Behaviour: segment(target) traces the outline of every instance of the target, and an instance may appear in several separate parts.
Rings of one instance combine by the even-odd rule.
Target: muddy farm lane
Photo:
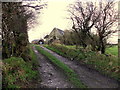
[[[94,70],[88,68],[84,66],[78,64],[70,60],[68,60],[68,59],[61,56],[50,50],[49,50],[46,48],[42,46],[41,45],[42,48],[50,53],[60,60],[60,61],[64,63],[70,67],[72,69],[78,74],[81,81],[86,85],[91,88],[117,88],[119,86],[117,81],[107,77]]]
[[[38,68],[40,75],[40,76],[42,80],[42,81],[40,85],[38,85],[38,88],[42,87],[51,88],[73,88],[74,87],[71,83],[67,81],[67,79],[63,73],[64,72],[61,72],[58,68],[51,64],[51,61],[50,63],[48,59],[47,61],[47,58],[40,54],[35,48],[34,46],[33,48],[38,57],[38,59],[40,67]]]

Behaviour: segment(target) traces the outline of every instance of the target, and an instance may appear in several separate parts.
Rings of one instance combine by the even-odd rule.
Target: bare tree
[[[105,53],[105,51],[106,41],[109,36],[117,31],[116,29],[114,30],[112,30],[112,26],[113,27],[115,23],[116,25],[117,18],[116,20],[117,15],[116,10],[114,8],[114,2],[112,1],[108,1],[106,2],[98,2],[98,5],[94,4],[92,3],[94,2],[88,2],[84,3],[82,2],[76,2],[74,6],[73,4],[72,10],[69,10],[69,11],[72,15],[72,17],[71,18],[73,23],[73,27],[72,27],[74,31],[75,31],[79,38],[80,42],[81,42],[83,47],[86,48],[87,45],[90,44],[93,48],[93,50],[101,51],[101,53]],[[91,32],[95,32],[93,31],[97,32],[97,35],[98,41],[95,40],[97,39],[93,37],[97,37]],[[91,42],[87,43],[88,42],[85,42],[89,40]],[[95,25],[95,29],[94,27]]]
[[[117,14],[116,10],[114,8],[115,3],[112,1],[111,1],[104,3],[100,2],[99,5],[99,9],[97,13],[100,13],[100,16],[97,23],[95,23],[95,28],[97,29],[97,33],[99,37],[99,41],[98,48],[97,47],[98,51],[100,51],[104,54],[105,53],[106,41],[109,36],[117,31],[115,27],[114,29],[113,26],[117,27],[115,26],[117,26],[117,21],[116,23],[117,19],[116,18]]]
[[[27,17],[31,17],[27,20],[28,27],[29,28],[27,29],[32,28],[36,25],[34,24],[37,24],[37,18],[40,14],[41,13],[41,9],[45,8],[47,5],[47,3],[41,3],[41,0],[40,1],[36,3],[32,2],[27,2],[26,4],[24,1],[20,7],[24,7],[25,9],[25,13],[30,15]]]
[[[85,41],[85,40],[91,38],[89,39],[93,39],[93,36],[92,38],[90,31],[91,33],[91,29],[97,21],[100,15],[100,13],[95,13],[96,9],[97,10],[95,5],[91,2],[84,3],[80,2],[76,2],[75,6],[74,4],[71,11],[70,9],[69,11],[72,15],[71,20],[72,18],[73,23],[73,27],[72,27],[74,31],[75,31],[78,36],[80,41],[81,41],[83,47],[86,48],[87,46],[86,42]]]

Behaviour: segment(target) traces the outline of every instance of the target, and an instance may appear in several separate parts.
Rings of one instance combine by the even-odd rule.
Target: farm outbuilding
[[[54,28],[49,35],[47,35],[44,37],[45,41],[46,44],[55,43],[61,43],[60,40],[60,38],[64,35],[64,31],[60,29],[56,28]]]

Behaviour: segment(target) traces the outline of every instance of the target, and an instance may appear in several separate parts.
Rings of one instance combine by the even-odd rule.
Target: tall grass
[[[28,84],[30,83],[35,79],[37,79],[38,75],[38,71],[37,71],[35,66],[33,66],[37,64],[36,59],[35,53],[33,52],[31,47],[28,49],[30,49],[30,53],[28,54],[31,56],[31,60],[30,61],[26,61],[24,60],[20,57],[13,57],[6,59],[3,60],[3,88],[27,88],[30,87],[28,88],[32,87]]]

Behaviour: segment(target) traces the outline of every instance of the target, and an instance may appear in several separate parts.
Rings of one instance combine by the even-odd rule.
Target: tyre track
[[[47,51],[53,55],[61,61],[67,65],[72,69],[78,74],[81,81],[86,85],[91,88],[117,88],[119,86],[117,81],[108,77],[104,76],[103,75],[99,73],[94,70],[92,70],[84,66],[79,66],[81,65],[77,64],[74,62],[70,60],[68,60],[68,59],[63,57],[48,49],[42,46],[41,46],[43,49]]]
[[[34,51],[38,57],[38,61],[40,66],[38,68],[40,75],[40,76],[42,80],[41,84],[37,86],[39,87],[38,88],[42,87],[45,88],[74,88],[74,86],[69,82],[64,74],[48,60],[47,59],[47,58],[40,54],[35,48],[34,46],[33,49]]]

